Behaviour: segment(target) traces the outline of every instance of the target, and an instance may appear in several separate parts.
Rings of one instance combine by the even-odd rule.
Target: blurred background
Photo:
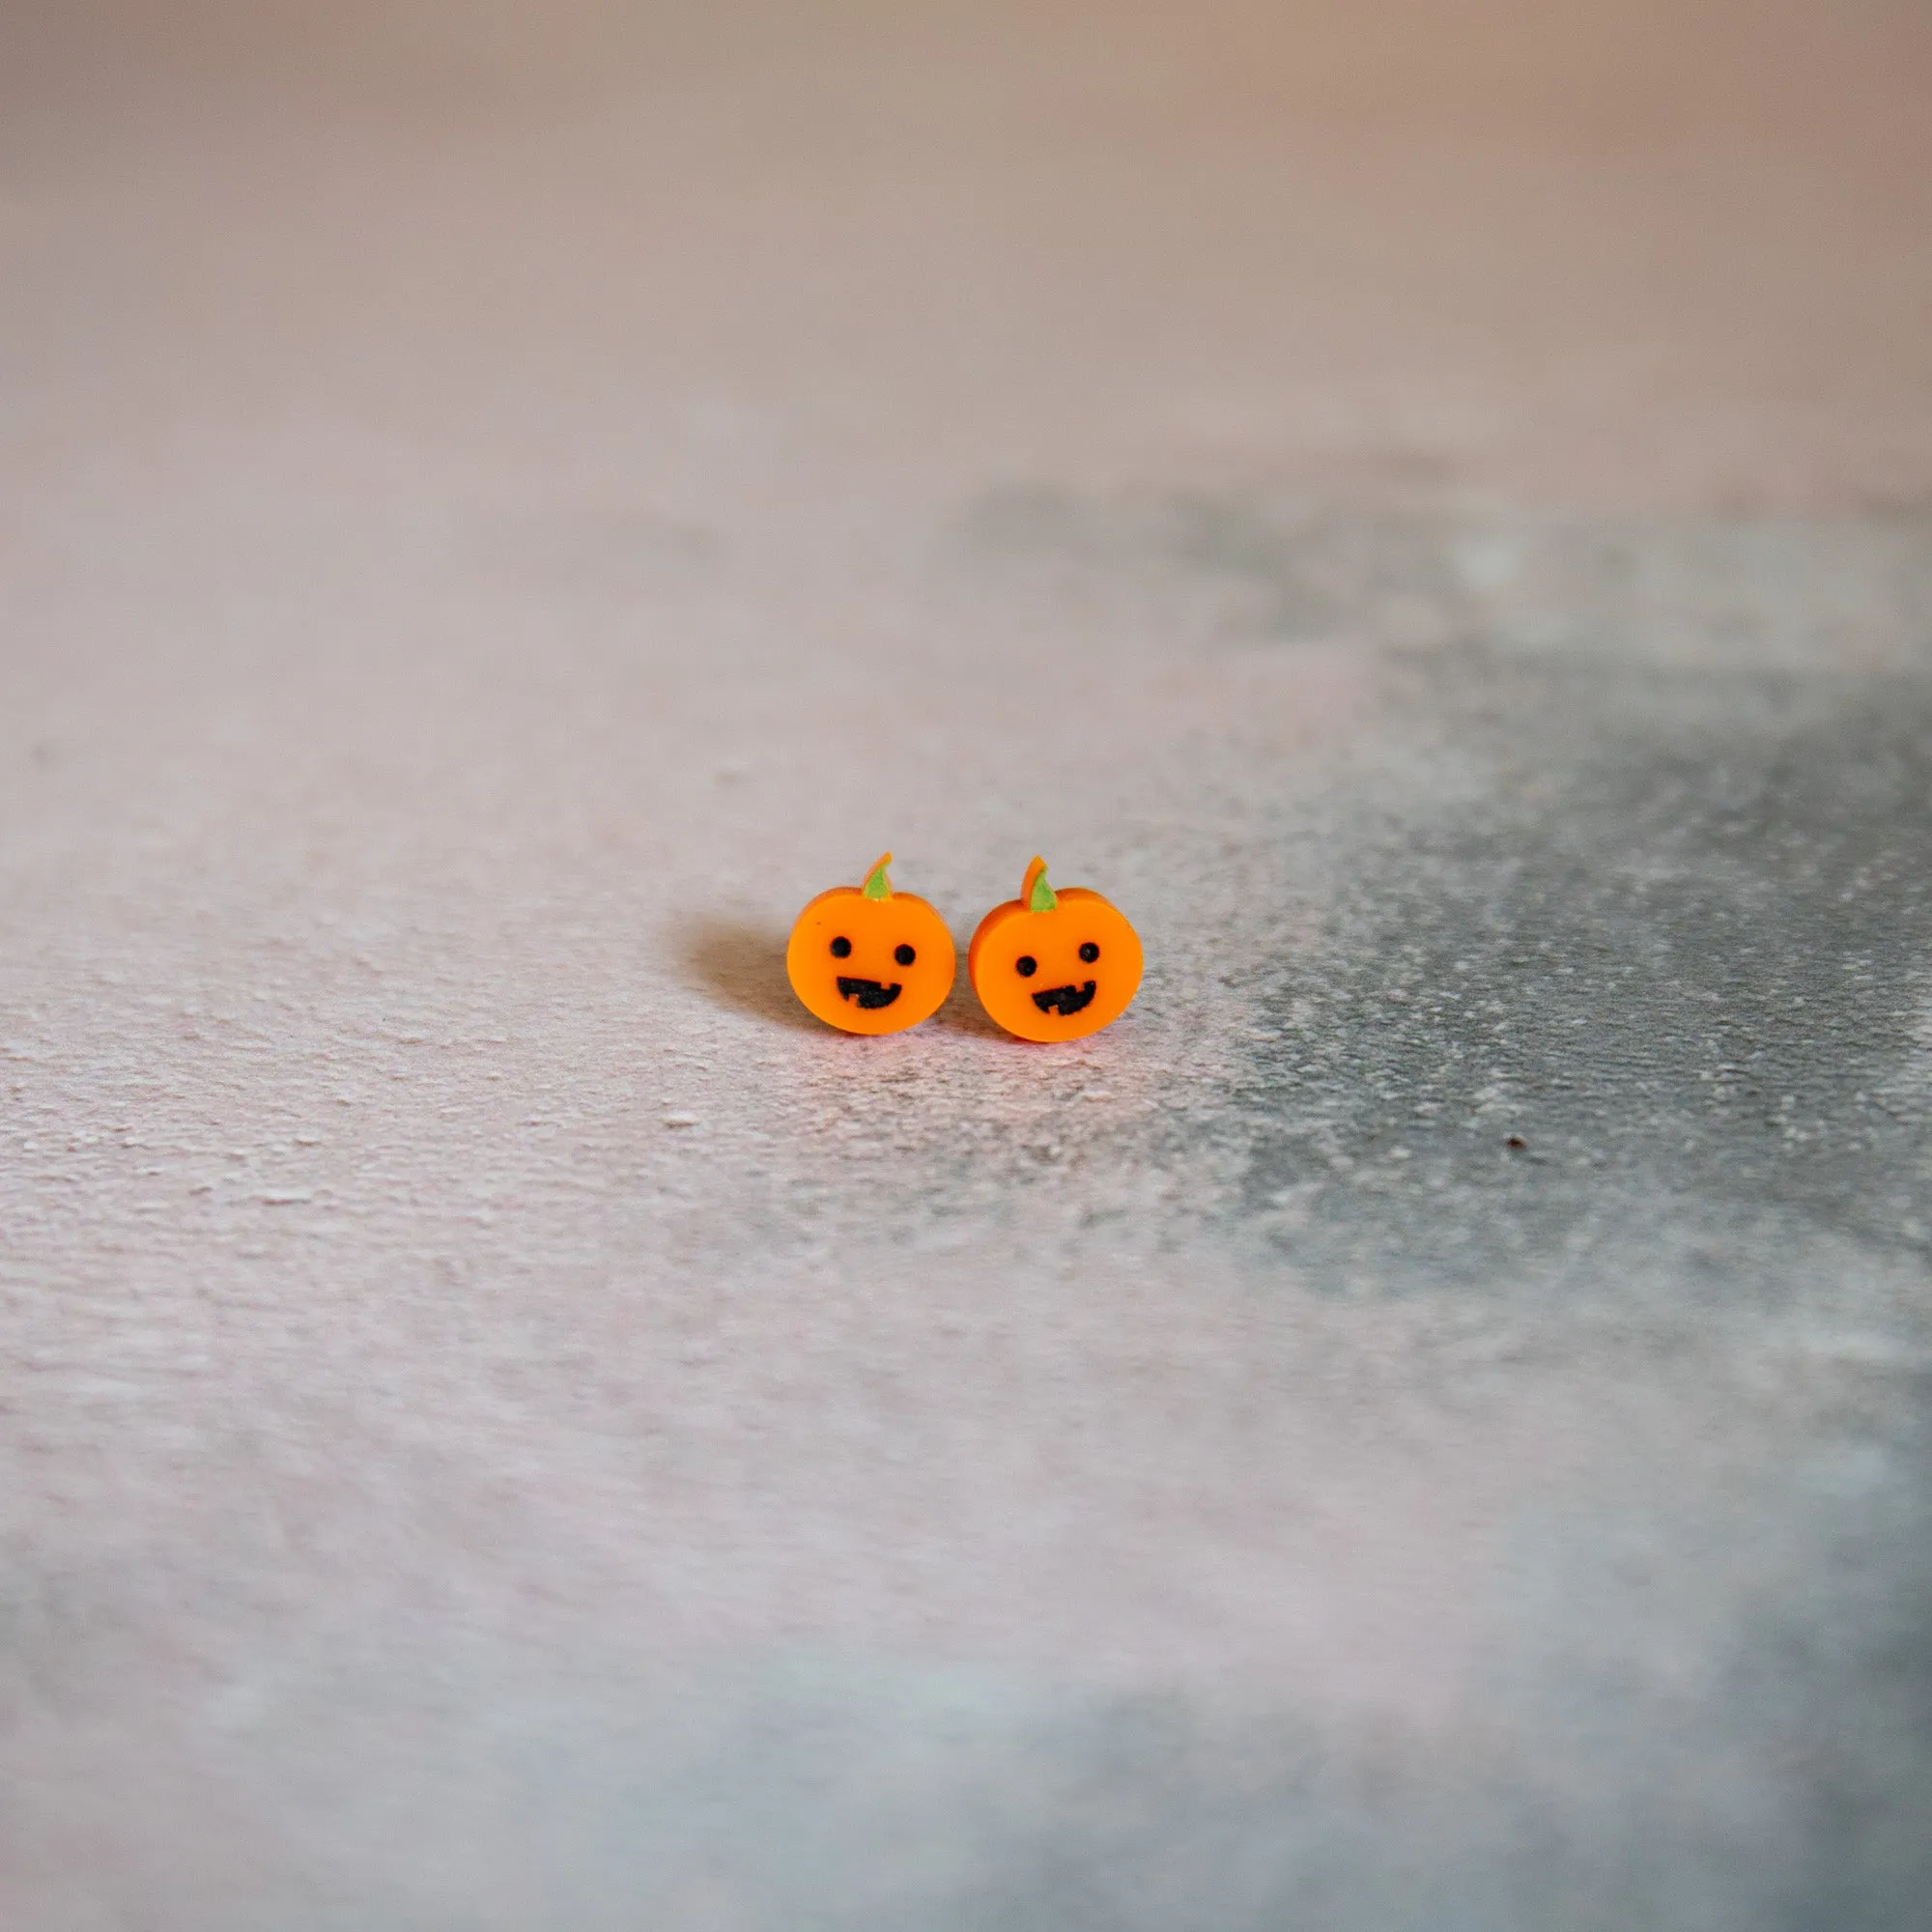
[[[0,4],[0,1918],[19,1928],[1910,1928],[1932,1898],[1932,15],[1915,0],[739,3]],[[781,973],[796,909],[885,850],[963,941],[1037,852],[1135,919],[1150,963],[1134,1010],[1089,1041],[1032,1051],[996,1033],[966,988],[916,1032],[852,1040],[804,1016]]]

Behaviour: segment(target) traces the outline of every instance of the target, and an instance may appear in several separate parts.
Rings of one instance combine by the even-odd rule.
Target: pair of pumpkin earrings
[[[1141,944],[1130,923],[1102,895],[1079,887],[1056,891],[1047,883],[1045,862],[1037,856],[1027,869],[1019,897],[996,906],[981,920],[969,946],[968,968],[974,988],[989,1015],[1009,1033],[1033,1041],[1069,1040],[1091,1035],[1122,1015],[1135,995],[1144,968]],[[912,1028],[936,1012],[952,989],[956,970],[955,949],[946,923],[925,899],[892,889],[887,852],[859,888],[841,887],[821,894],[805,907],[791,932],[785,964],[793,991],[813,1015],[845,1032],[875,1036]]]

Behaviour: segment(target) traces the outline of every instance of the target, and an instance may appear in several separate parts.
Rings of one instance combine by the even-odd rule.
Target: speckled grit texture
[[[0,1920],[12,1931],[1277,1932],[1912,1932],[1932,1894],[1932,37],[1905,5],[1024,8],[127,5],[0,17]],[[873,1040],[832,1034],[791,999],[781,955],[798,906],[886,850],[962,943],[1037,850],[1135,920],[1150,967],[1126,1018],[1068,1047],[1022,1047],[956,989],[929,1025]]]

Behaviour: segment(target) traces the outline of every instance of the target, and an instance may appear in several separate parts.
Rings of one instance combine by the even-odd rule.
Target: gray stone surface
[[[1525,11],[1248,9],[1059,13],[351,9],[321,18],[133,7],[0,23],[0,1914],[25,1929],[669,1928],[1872,1932],[1932,1923],[1932,452],[1924,30],[1908,9],[1599,10],[1554,33]],[[1037,850],[1133,914],[1151,964],[1129,1017],[1085,1043],[1033,1051],[996,1034],[963,987],[930,1026],[874,1041],[833,1037],[789,998],[781,954],[797,905],[888,847],[963,938]]]

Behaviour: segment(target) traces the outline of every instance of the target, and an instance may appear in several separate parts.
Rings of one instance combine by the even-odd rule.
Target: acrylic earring
[[[1080,887],[1055,891],[1047,882],[1045,862],[1037,856],[1027,869],[1020,896],[993,908],[981,921],[969,946],[969,977],[985,1010],[1002,1027],[1020,1037],[1042,1042],[1078,1038],[1094,1033],[1118,1018],[1133,1000],[1143,973],[1143,952],[1137,933],[1124,916],[1102,895]]]
[[[887,871],[893,854],[882,855],[859,888],[839,887],[821,894],[806,906],[792,928],[786,954],[787,975],[794,992],[809,1010],[831,1026],[852,1034],[880,1035],[903,1030],[929,1018],[944,1002],[955,979],[956,953],[945,922],[924,898],[893,890]]]

